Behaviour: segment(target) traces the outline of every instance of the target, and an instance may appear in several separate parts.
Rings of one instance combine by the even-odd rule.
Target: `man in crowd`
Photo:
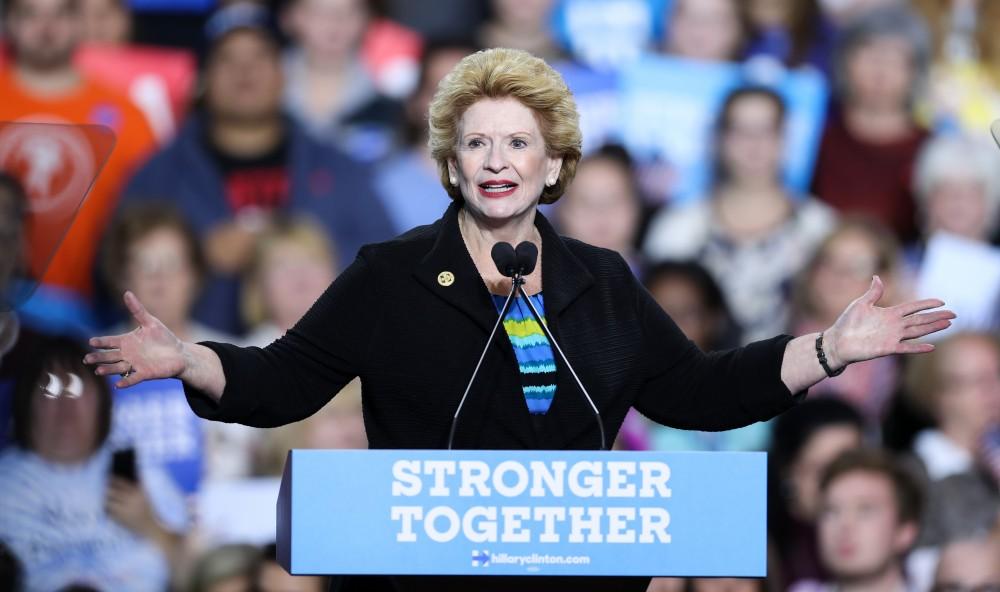
[[[821,508],[818,524],[818,533],[821,559],[835,580],[832,587],[803,584],[796,587],[796,591],[833,589],[844,592],[898,592],[910,589],[903,571],[903,560],[918,536],[923,497],[919,482],[886,451],[871,449],[858,449],[845,452],[828,466],[821,479]]]
[[[72,63],[82,35],[82,20],[78,0],[9,0],[3,3],[4,36],[11,60],[0,68],[0,122],[33,122],[75,124],[96,124],[109,127],[115,136],[113,152],[102,170],[99,164],[111,143],[89,141],[88,132],[61,126],[39,126],[34,129],[0,123],[0,169],[20,168],[29,182],[26,188],[36,207],[43,199],[46,206],[65,212],[68,221],[95,176],[99,175],[42,280],[65,306],[57,310],[50,301],[45,310],[48,317],[65,311],[73,322],[88,322],[87,301],[92,295],[92,271],[98,242],[114,209],[122,183],[136,162],[153,148],[154,137],[143,115],[126,97],[117,94],[83,75]],[[50,229],[30,235],[32,272],[40,276],[58,239]]]
[[[332,235],[347,265],[363,243],[389,239],[394,231],[371,187],[369,170],[332,148],[312,140],[283,113],[281,105],[283,84],[279,45],[262,7],[241,2],[219,10],[205,26],[209,44],[204,73],[204,90],[199,109],[171,144],[150,160],[127,186],[125,203],[140,199],[164,199],[173,202],[187,217],[203,240],[211,275],[194,314],[198,320],[230,334],[240,333],[237,278],[249,263],[255,238],[271,216],[279,212],[312,216]]]

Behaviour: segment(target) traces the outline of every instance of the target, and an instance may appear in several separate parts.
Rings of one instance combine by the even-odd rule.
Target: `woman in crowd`
[[[747,18],[744,0],[676,0],[671,11],[667,15],[666,31],[662,52],[675,57],[714,62],[725,62],[736,61],[741,57],[747,34]]]
[[[730,429],[767,419],[795,405],[808,387],[850,363],[895,353],[932,351],[931,345],[911,341],[950,326],[951,311],[921,312],[944,304],[934,298],[882,309],[882,284],[877,277],[825,332],[796,337],[778,336],[729,351],[706,354],[690,342],[635,279],[619,254],[558,236],[537,207],[558,200],[574,176],[582,142],[575,105],[561,77],[544,62],[519,50],[493,49],[467,56],[441,83],[430,108],[430,144],[445,188],[454,201],[439,221],[387,242],[366,246],[295,327],[264,350],[210,342],[196,344],[180,340],[128,291],[124,299],[142,328],[123,335],[94,338],[87,359],[100,375],[120,374],[119,388],[155,378],[176,377],[184,381],[192,408],[204,418],[268,427],[295,422],[313,414],[350,380],[361,376],[366,433],[372,448],[576,449],[609,447],[630,407],[663,424],[692,429]],[[539,259],[530,271],[523,262],[523,295],[511,310],[512,283],[505,266],[498,267],[491,254],[497,242],[534,244]],[[556,578],[515,584],[520,590],[645,590],[649,578]],[[398,589],[510,589],[512,582],[503,578],[393,578]],[[491,347],[482,356],[478,383],[466,391],[467,374],[441,368],[474,368],[499,313],[512,348]],[[560,338],[568,357],[557,359],[547,333],[532,330],[530,346],[519,329],[530,318],[524,298],[543,311],[539,322]],[[565,361],[569,360],[590,388],[596,415],[575,386]],[[461,422],[452,423],[461,402]]]
[[[899,301],[900,285],[900,248],[898,242],[890,231],[873,220],[865,218],[848,218],[841,222],[821,244],[797,279],[794,289],[791,329],[793,333],[810,331],[836,319],[840,310],[854,299],[857,290],[862,289],[872,274],[879,274],[887,287],[886,302]],[[818,385],[813,389],[814,393],[826,393],[845,398],[862,413],[870,425],[878,425],[886,411],[890,398],[898,383],[897,362],[892,356],[853,365],[842,374]]]
[[[916,236],[915,208],[909,183],[917,153],[929,134],[915,122],[912,109],[921,88],[929,57],[928,36],[922,21],[903,6],[876,9],[853,21],[841,32],[835,57],[835,77],[834,84],[836,107],[829,116],[820,147],[812,189],[816,195],[842,212],[856,212],[874,217],[894,231],[905,243]]]
[[[830,76],[834,35],[833,27],[824,17],[818,0],[749,0],[747,10],[751,31],[750,41],[745,52],[746,59],[765,56],[775,59],[791,69],[807,65],[817,69],[826,76]]]
[[[652,262],[667,259],[694,259],[706,267],[720,284],[737,321],[743,329],[744,342],[749,342],[785,329],[789,316],[788,285],[805,264],[815,247],[832,227],[834,218],[832,211],[814,199],[790,193],[784,186],[781,178],[785,108],[783,100],[771,90],[760,88],[742,88],[731,93],[724,102],[717,124],[715,181],[710,198],[676,209],[665,209],[651,221],[645,241],[645,253]]]
[[[191,319],[191,313],[206,271],[206,265],[200,242],[190,224],[177,209],[164,202],[141,202],[122,211],[113,223],[106,236],[102,270],[111,292],[118,293],[128,289],[136,294],[171,331],[185,339],[195,341],[232,339]]]
[[[555,2],[551,0],[490,0],[491,18],[484,23],[477,32],[476,41],[481,48],[504,47],[524,50],[550,63],[554,63],[565,57],[552,35],[550,21]]]
[[[565,235],[591,244],[618,252],[629,264],[634,273],[640,270],[640,259],[635,246],[639,229],[641,204],[629,156],[622,147],[607,146],[580,160],[573,184],[567,188],[567,193],[556,209],[557,227]]]
[[[112,451],[106,442],[111,424],[112,395],[108,382],[92,374],[81,361],[87,350],[68,338],[36,338],[24,347],[25,357],[17,362],[21,370],[15,387],[13,407],[15,444],[0,455],[0,538],[23,563],[27,590],[56,590],[72,583],[85,583],[98,589],[161,592],[166,588],[178,559],[187,518],[183,497],[166,474],[151,467],[139,467],[131,480],[112,471]]]

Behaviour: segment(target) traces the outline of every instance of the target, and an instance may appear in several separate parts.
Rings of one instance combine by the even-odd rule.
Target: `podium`
[[[277,543],[279,563],[292,574],[670,576],[764,577],[766,573],[766,455],[762,453],[683,452],[364,450],[292,450],[287,457],[277,505]]]

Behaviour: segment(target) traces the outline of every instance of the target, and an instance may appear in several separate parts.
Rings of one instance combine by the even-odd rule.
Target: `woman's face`
[[[736,2],[741,0],[677,0],[677,5],[668,24],[668,53],[681,57],[711,61],[728,61],[733,60],[741,40],[741,28]]]
[[[467,109],[460,119],[457,158],[449,162],[450,177],[460,188],[467,208],[477,219],[493,225],[499,225],[534,212],[545,184],[557,182],[563,158],[548,156],[545,141],[532,111],[514,98],[479,100]]]
[[[654,282],[650,287],[650,293],[665,312],[674,320],[685,335],[701,349],[707,351],[712,349],[712,344],[716,340],[720,321],[717,315],[705,305],[705,299],[695,283],[681,275],[668,275]]]
[[[552,9],[553,0],[493,0],[492,4],[493,10],[500,22],[511,27],[523,28],[527,27],[534,28],[544,27],[547,19]]]
[[[849,95],[847,99],[850,103],[862,105],[872,108],[895,109],[904,108],[907,103],[914,79],[913,66],[913,52],[908,40],[897,36],[884,36],[875,38],[854,48],[847,60],[846,72]]]
[[[129,248],[124,281],[125,287],[131,290],[152,314],[161,320],[169,327],[176,327],[187,321],[196,294],[197,278],[186,242],[180,232],[170,227],[162,227],[152,231],[146,236],[134,242]]]
[[[291,7],[287,21],[292,35],[308,54],[329,59],[342,59],[353,54],[359,47],[367,25],[368,17],[366,6],[362,0],[296,0]]]
[[[781,136],[782,127],[778,110],[772,100],[761,96],[750,95],[735,101],[730,108],[726,129],[722,132],[721,145],[721,159],[731,181],[771,181],[779,176],[783,144]]]
[[[985,429],[1000,422],[1000,353],[990,341],[975,337],[965,337],[951,343],[943,353],[940,366],[943,377],[944,391],[937,396],[937,418],[939,427],[947,431],[959,433],[975,439],[982,435]]]
[[[639,212],[638,200],[632,189],[632,182],[628,172],[621,166],[606,159],[584,161],[578,169],[573,182],[560,202],[558,212],[561,228],[567,235],[593,245],[614,250],[627,257],[631,255],[633,242],[637,228]]]
[[[929,236],[937,231],[944,231],[977,241],[988,241],[988,214],[986,188],[982,181],[968,176],[955,176],[942,178],[933,188],[928,197],[926,207],[927,224],[926,233]]]
[[[335,271],[329,259],[319,255],[314,251],[292,241],[276,242],[265,256],[260,277],[265,310],[270,320],[284,330],[291,328],[307,311],[334,279]]]
[[[873,275],[879,272],[879,256],[876,246],[869,237],[859,231],[844,231],[831,240],[819,255],[819,259],[811,279],[810,297],[820,318],[835,318],[852,301],[867,291]]]
[[[811,521],[816,519],[820,506],[820,476],[828,465],[840,454],[861,445],[862,436],[857,428],[848,424],[839,425],[833,424],[819,429],[809,438],[790,467],[788,481],[792,491],[791,509],[800,519]]]
[[[38,388],[33,392],[31,418],[31,447],[38,455],[47,460],[63,464],[75,464],[89,458],[96,448],[99,428],[99,395],[95,377],[84,369],[55,367],[41,375]]]

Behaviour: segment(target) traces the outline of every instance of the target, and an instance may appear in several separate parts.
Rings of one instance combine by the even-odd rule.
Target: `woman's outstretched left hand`
[[[875,275],[868,291],[849,305],[830,328],[824,332],[824,349],[831,368],[835,369],[851,363],[893,354],[922,353],[933,351],[934,345],[927,343],[919,343],[914,340],[947,328],[956,316],[951,310],[932,310],[944,305],[943,301],[931,298],[907,302],[888,307],[877,306],[884,292],[883,282]]]

